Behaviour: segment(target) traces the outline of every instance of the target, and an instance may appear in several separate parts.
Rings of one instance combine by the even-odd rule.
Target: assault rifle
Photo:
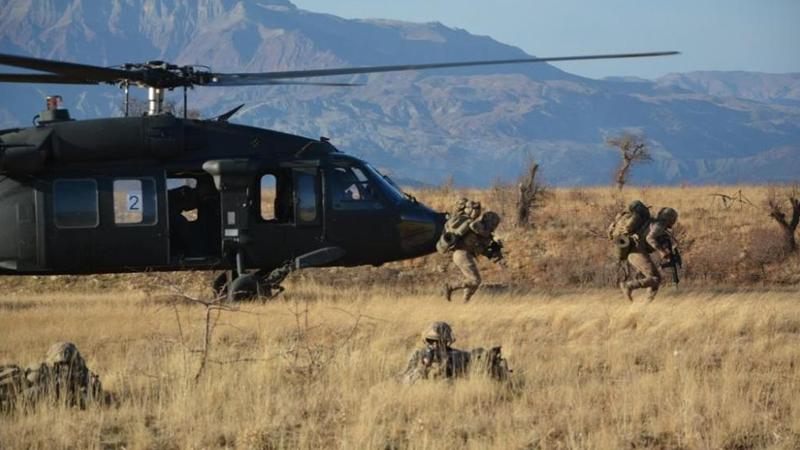
[[[682,268],[682,256],[677,248],[673,248],[671,239],[664,242],[669,252],[669,259],[660,265],[661,268],[672,268],[672,278],[673,282],[677,287],[680,281],[679,276],[679,269]]]
[[[487,247],[483,254],[494,263],[500,263],[504,259],[503,250],[503,243],[497,240],[492,240],[491,244]]]

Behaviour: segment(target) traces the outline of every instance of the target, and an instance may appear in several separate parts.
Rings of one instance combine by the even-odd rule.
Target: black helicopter
[[[373,265],[425,255],[434,251],[445,217],[415,200],[368,163],[338,150],[326,138],[314,139],[227,122],[238,108],[208,121],[186,118],[186,90],[196,86],[300,85],[354,86],[348,83],[306,81],[302,78],[487,65],[660,56],[678,52],[639,53],[476,61],[254,73],[216,73],[198,66],[178,66],[158,61],[110,68],[5,54],[0,54],[0,65],[36,70],[43,73],[0,73],[0,82],[68,84],[117,84],[125,91],[125,117],[74,121],[60,105],[60,97],[50,96],[34,127],[0,130],[0,275],[77,274],[188,270],[222,270],[213,287],[234,299],[259,295],[269,296],[291,271],[307,267]],[[128,117],[130,86],[148,88],[148,112],[140,117]],[[164,91],[183,88],[184,118],[164,111]]]

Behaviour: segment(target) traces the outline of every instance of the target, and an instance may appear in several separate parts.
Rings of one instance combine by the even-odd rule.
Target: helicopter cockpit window
[[[113,185],[114,210],[115,224],[120,225],[154,225],[157,221],[155,180],[148,178],[140,179],[120,179],[114,180]]]
[[[329,191],[332,197],[333,208],[342,210],[353,209],[377,209],[382,207],[378,197],[377,197],[374,185],[366,175],[363,170],[357,167],[334,167],[328,172],[329,186]]]
[[[286,223],[294,222],[294,203],[293,182],[290,170],[280,170],[275,173],[266,174],[261,177],[260,184],[260,212],[262,219],[268,221]]]
[[[90,179],[75,179],[73,180],[56,180],[53,185],[53,201],[55,225],[60,228],[96,228],[99,224],[97,181]]]

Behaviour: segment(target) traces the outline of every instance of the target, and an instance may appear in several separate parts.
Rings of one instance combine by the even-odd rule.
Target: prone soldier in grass
[[[498,380],[507,380],[510,373],[507,362],[501,355],[501,347],[494,347],[488,350],[480,347],[469,351],[460,350],[451,347],[455,337],[451,327],[445,322],[438,321],[433,323],[423,332],[422,336],[425,348],[414,351],[409,359],[406,369],[401,376],[404,383],[411,384],[419,380],[428,379],[432,380],[456,378],[465,376],[471,371],[487,374],[491,377]]]

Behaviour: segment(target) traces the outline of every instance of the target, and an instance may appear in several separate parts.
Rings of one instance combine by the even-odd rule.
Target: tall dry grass
[[[432,295],[386,287],[356,288],[295,281],[284,298],[265,304],[245,304],[240,312],[223,312],[216,318],[208,371],[194,384],[200,356],[190,350],[201,346],[205,308],[139,292],[12,294],[0,298],[0,362],[35,363],[54,340],[75,341],[116,401],[110,406],[94,405],[85,410],[45,407],[0,417],[0,448],[512,448],[708,448],[712,449],[799,448],[800,442],[800,306],[795,292],[708,293],[667,291],[653,304],[624,302],[615,291],[592,290],[570,293],[485,293],[469,305],[449,304]],[[514,372],[510,387],[480,377],[454,382],[423,382],[409,387],[395,381],[423,328],[433,320],[446,320],[454,326],[458,348],[501,344]]]

